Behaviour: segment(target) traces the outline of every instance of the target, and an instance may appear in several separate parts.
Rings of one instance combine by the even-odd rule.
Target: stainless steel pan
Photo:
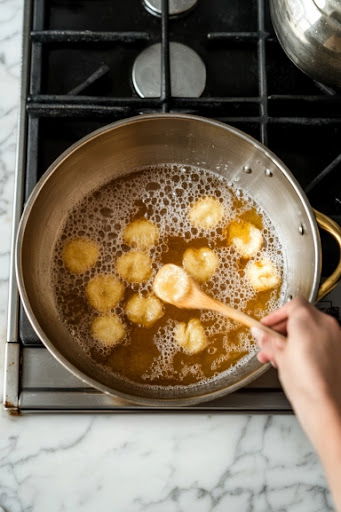
[[[92,133],[72,146],[55,161],[37,184],[28,201],[19,226],[16,249],[16,269],[19,288],[25,311],[37,334],[52,354],[70,371],[88,384],[100,390],[141,404],[156,405],[187,405],[215,398],[233,391],[253,380],[266,370],[267,366],[259,363],[255,357],[232,375],[218,377],[211,383],[184,388],[175,392],[167,388],[158,391],[127,383],[95,365],[74,340],[58,316],[50,274],[54,246],[60,229],[70,209],[90,191],[111,179],[131,173],[143,166],[174,162],[201,166],[214,171],[233,181],[255,199],[269,215],[284,246],[288,269],[286,297],[302,295],[312,301],[331,290],[341,276],[341,264],[319,290],[321,262],[321,245],[316,221],[331,232],[341,245],[341,232],[339,227],[324,215],[314,213],[306,197],[290,172],[278,158],[258,142],[235,128],[208,119],[187,115],[158,114],[140,116],[106,126]]]

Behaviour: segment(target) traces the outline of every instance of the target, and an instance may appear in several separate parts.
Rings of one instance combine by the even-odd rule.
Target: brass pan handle
[[[314,209],[314,212],[318,226],[326,231],[333,236],[339,245],[340,253],[338,265],[334,271],[321,285],[318,292],[317,300],[321,299],[336,287],[337,284],[341,277],[341,227],[334,221],[327,216],[320,212]]]

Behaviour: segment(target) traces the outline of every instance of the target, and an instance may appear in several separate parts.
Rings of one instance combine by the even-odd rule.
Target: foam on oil
[[[129,296],[137,292],[144,294],[151,292],[154,277],[158,269],[165,263],[181,264],[183,250],[188,247],[208,246],[215,251],[219,258],[219,266],[214,276],[202,286],[204,290],[218,299],[259,318],[279,305],[284,289],[276,289],[262,294],[261,299],[246,279],[241,259],[234,249],[226,244],[224,228],[232,220],[239,218],[256,222],[261,229],[264,243],[256,258],[268,257],[281,272],[283,282],[285,272],[282,247],[274,228],[264,211],[249,197],[231,184],[227,185],[226,179],[208,170],[172,164],[142,170],[106,184],[85,197],[69,214],[56,245],[53,279],[59,313],[74,338],[91,356],[96,362],[124,378],[150,386],[169,385],[189,385],[209,380],[226,371],[235,371],[254,355],[255,349],[252,337],[248,330],[217,314],[206,311],[180,311],[171,306],[165,306],[166,315],[151,329],[141,328],[129,323],[124,313],[124,305]],[[85,297],[85,287],[89,279],[100,273],[116,273],[115,264],[117,258],[129,249],[122,239],[123,228],[131,221],[142,216],[155,223],[160,231],[160,241],[150,252],[153,269],[150,279],[142,285],[125,282],[126,290],[124,301],[111,311],[119,316],[126,326],[126,337],[121,345],[115,348],[104,347],[90,336],[90,323],[97,314],[88,304]],[[80,276],[69,273],[64,267],[61,255],[65,241],[83,236],[96,241],[100,248],[100,258],[94,267]],[[174,340],[174,329],[177,321],[187,321],[194,316],[199,317],[203,324],[210,343],[204,353],[193,356],[186,355]],[[212,231],[191,226],[188,216],[189,206],[203,196],[214,196],[224,206],[224,218]]]

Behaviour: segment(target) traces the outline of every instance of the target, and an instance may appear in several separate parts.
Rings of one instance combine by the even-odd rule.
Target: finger
[[[287,320],[284,320],[277,323],[271,324],[266,324],[270,327],[277,332],[282,333],[280,334],[286,335],[287,333]],[[262,319],[261,321],[263,323],[264,323]]]
[[[272,328],[274,330],[282,334],[286,334],[287,332],[287,321],[285,320],[275,324]]]
[[[252,335],[255,339],[258,346],[262,349],[264,345],[267,340],[267,333],[266,333],[261,329],[257,327],[251,327],[251,329],[250,330]]]
[[[270,357],[266,354],[263,352],[259,352],[257,355],[257,357],[258,361],[262,364],[266,364],[266,363],[270,362]]]
[[[275,334],[271,334],[257,327],[251,327],[251,332],[255,339],[259,347],[263,349],[266,346],[272,349],[280,349],[284,347],[287,342]]]
[[[282,340],[275,335],[271,335],[257,328],[252,328],[251,330],[261,351],[256,355],[260,363],[266,363],[270,362],[273,367],[277,369],[278,367],[277,360],[279,360],[284,349],[286,345],[286,342]]]
[[[257,356],[258,361],[262,364],[270,363],[273,367],[277,369],[277,364],[275,360],[271,358],[268,354],[262,351],[258,353]]]
[[[297,297],[287,303],[277,310],[271,313],[262,319],[262,323],[265,325],[273,325],[282,322],[286,321],[286,320],[291,313],[293,311],[304,306],[309,306],[309,303],[302,297]]]
[[[283,306],[283,307],[273,312],[261,319],[261,321],[264,325],[271,326],[276,324],[281,323],[286,321],[288,317],[288,312],[286,306]]]

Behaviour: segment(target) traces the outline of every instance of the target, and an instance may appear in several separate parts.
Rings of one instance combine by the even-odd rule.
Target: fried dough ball
[[[92,278],[87,284],[85,289],[87,300],[93,308],[102,313],[107,312],[117,305],[122,298],[124,293],[124,285],[117,278],[112,275],[106,274],[99,274]]]
[[[66,242],[63,248],[62,257],[65,266],[72,274],[82,274],[94,266],[98,259],[100,252],[98,244],[93,240],[85,238],[77,238]]]
[[[253,288],[257,291],[262,291],[269,290],[276,287],[280,284],[281,280],[277,267],[267,258],[263,258],[262,260],[258,261],[249,261],[245,268],[245,272],[246,276]]]
[[[184,253],[183,258],[183,266],[186,271],[199,282],[204,282],[211,278],[214,274],[219,264],[219,260],[218,256],[214,252],[214,251],[207,247],[203,247],[197,249],[191,248],[187,249]]]
[[[154,292],[161,300],[172,304],[176,304],[184,298],[191,288],[191,283],[189,277],[183,268],[173,264],[166,264],[159,270],[154,280],[153,287]]]
[[[251,223],[241,220],[231,222],[227,229],[227,240],[229,244],[233,245],[242,258],[248,259],[256,255],[260,249],[263,244],[263,238],[260,230]]]
[[[91,336],[105,346],[109,347],[117,345],[124,337],[126,332],[125,326],[121,321],[117,315],[113,314],[111,315],[99,316],[95,318],[92,322],[91,327]]]
[[[199,319],[195,318],[191,318],[188,323],[182,322],[177,323],[175,330],[175,339],[178,344],[183,348],[185,352],[192,355],[198,353],[203,350],[208,346],[208,340],[203,327]]]
[[[165,314],[163,308],[161,301],[153,295],[149,295],[148,297],[144,297],[138,294],[134,294],[129,300],[126,305],[126,312],[127,316],[131,322],[141,325],[145,327],[150,327]]]
[[[195,226],[201,228],[207,229],[211,229],[215,227],[222,220],[224,213],[224,209],[222,204],[216,198],[212,197],[202,197],[195,202],[191,207],[189,213],[189,218],[191,223]]]
[[[130,251],[121,255],[118,259],[116,263],[116,268],[119,275],[123,278],[132,283],[141,283],[149,279],[151,275],[152,271],[152,263],[149,255],[141,251]]]
[[[123,238],[126,244],[132,247],[135,247],[139,249],[147,249],[155,245],[159,238],[159,230],[157,226],[152,222],[146,219],[138,219],[128,224],[125,228],[123,232]]]

